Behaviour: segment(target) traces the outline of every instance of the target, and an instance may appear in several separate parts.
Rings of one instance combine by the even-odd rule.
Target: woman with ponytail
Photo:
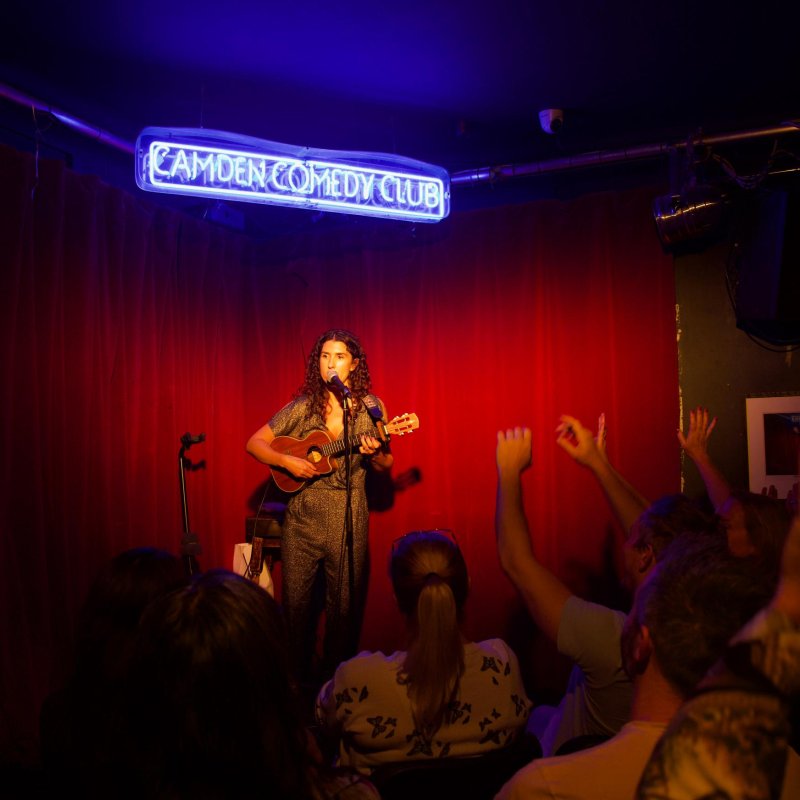
[[[390,574],[397,603],[407,623],[408,649],[388,656],[379,652],[363,652],[339,666],[333,679],[323,686],[317,700],[317,721],[340,738],[339,763],[367,772],[378,765],[409,759],[427,759],[472,755],[504,747],[524,731],[531,704],[526,695],[515,654],[503,640],[493,639],[475,643],[466,641],[460,629],[469,586],[466,565],[458,544],[449,531],[411,532],[394,543],[390,563]]]

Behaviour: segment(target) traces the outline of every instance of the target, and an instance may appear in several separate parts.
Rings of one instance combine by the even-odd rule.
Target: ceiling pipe
[[[687,140],[670,144],[663,143],[636,146],[608,151],[598,151],[543,161],[520,164],[508,164],[460,171],[451,174],[450,178],[453,185],[468,185],[503,179],[534,176],[588,167],[601,166],[628,161],[667,156],[671,151],[688,146]],[[800,132],[800,120],[778,126],[712,136],[697,136],[691,139],[694,145],[711,145],[743,141]]]
[[[601,166],[628,161],[655,158],[666,155],[673,150],[687,147],[687,140],[669,144],[665,143],[636,146],[608,151],[598,151],[543,161],[493,166],[460,171],[450,174],[451,185],[468,185],[505,179],[540,175],[596,166]],[[0,96],[20,105],[50,114],[67,126],[87,137],[132,155],[135,151],[134,144],[0,82]],[[712,136],[696,136],[691,140],[694,145],[705,144],[710,145],[750,140],[800,132],[800,119],[777,126]]]
[[[124,140],[106,131],[69,114],[57,108],[19,91],[5,84],[0,83],[0,96],[18,104],[51,115],[70,128],[87,137],[117,149],[127,154],[133,155],[135,151],[134,144]]]

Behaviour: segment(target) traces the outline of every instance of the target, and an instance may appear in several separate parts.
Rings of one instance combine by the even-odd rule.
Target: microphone
[[[335,369],[330,369],[327,374],[327,382],[339,389],[340,392],[346,397],[352,397],[351,391],[339,377]]]

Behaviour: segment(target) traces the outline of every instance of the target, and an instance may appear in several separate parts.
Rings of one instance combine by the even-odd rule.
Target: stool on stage
[[[271,573],[275,560],[280,559],[281,541],[281,528],[286,506],[279,503],[265,503],[256,517],[245,518],[245,543],[235,544],[233,571],[250,578],[274,595],[274,589]]]

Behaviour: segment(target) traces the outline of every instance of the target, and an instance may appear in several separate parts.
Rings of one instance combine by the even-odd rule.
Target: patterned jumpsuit
[[[282,565],[282,603],[286,617],[293,657],[300,679],[308,679],[315,651],[316,615],[313,607],[314,589],[319,569],[324,568],[326,617],[322,667],[327,677],[340,662],[356,654],[363,614],[367,580],[368,511],[365,487],[369,458],[355,452],[349,456],[351,464],[351,502],[353,526],[352,582],[350,576],[350,559],[345,557],[342,565],[346,499],[345,482],[345,456],[339,456],[333,472],[315,479],[289,498],[282,533],[281,557]],[[310,420],[305,417],[307,398],[300,396],[278,411],[268,424],[275,435],[303,438],[314,430],[327,430],[321,416]],[[362,403],[348,427],[350,436],[366,433],[376,436],[376,427]]]

